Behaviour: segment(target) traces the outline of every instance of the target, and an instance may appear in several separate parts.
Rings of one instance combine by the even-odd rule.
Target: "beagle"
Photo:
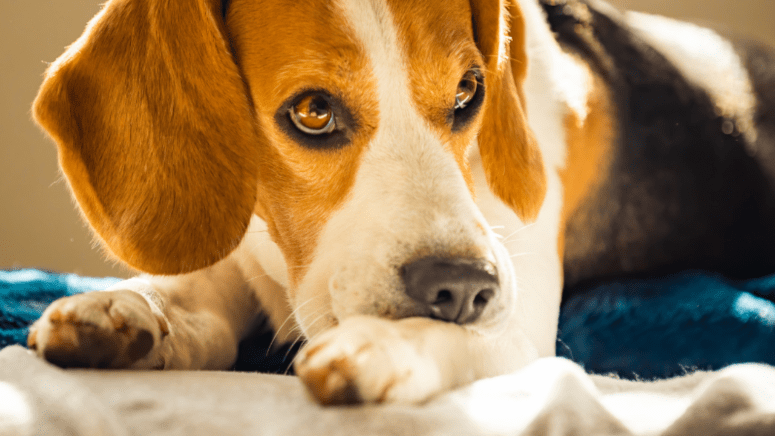
[[[596,0],[449,0],[445,1],[353,0],[283,2],[278,0],[110,0],[73,45],[49,67],[34,106],[34,117],[57,142],[61,167],[85,218],[108,253],[144,273],[105,290],[56,300],[31,329],[27,344],[43,358],[66,367],[189,369],[226,369],[235,362],[239,341],[267,320],[280,342],[304,340],[294,368],[315,399],[324,404],[363,402],[417,402],[474,380],[515,371],[539,357],[554,355],[561,291],[595,278],[694,267],[743,276],[775,271],[775,178],[775,55],[757,44],[735,44],[709,29],[646,14],[622,14]]]

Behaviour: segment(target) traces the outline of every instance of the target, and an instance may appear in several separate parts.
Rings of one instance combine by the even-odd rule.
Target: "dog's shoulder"
[[[566,232],[565,279],[570,286],[588,278],[683,268],[710,268],[741,276],[754,275],[775,265],[768,246],[775,242],[775,233],[766,221],[775,218],[775,165],[775,143],[773,51],[764,45],[731,39],[707,27],[648,14],[619,11],[598,0],[541,0],[549,25],[562,48],[590,65],[610,89],[618,129],[610,168],[599,188],[569,221]]]

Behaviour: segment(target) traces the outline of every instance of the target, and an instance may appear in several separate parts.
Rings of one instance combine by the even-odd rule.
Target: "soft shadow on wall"
[[[47,63],[54,60],[80,35],[89,19],[99,11],[102,0],[73,0],[52,2],[48,0],[0,1],[0,87],[0,225],[0,268],[33,267],[98,276],[128,276],[130,272],[105,260],[98,249],[93,248],[91,235],[80,219],[67,188],[58,171],[54,145],[31,120],[30,107],[41,81]],[[719,23],[738,33],[751,35],[775,43],[775,0],[611,0],[616,7],[658,13],[703,22]]]

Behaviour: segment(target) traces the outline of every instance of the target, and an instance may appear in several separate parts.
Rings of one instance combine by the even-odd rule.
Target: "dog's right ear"
[[[176,274],[205,267],[225,257],[242,240],[256,202],[258,151],[264,138],[257,126],[241,74],[232,58],[223,22],[221,2],[216,0],[110,0],[88,26],[84,34],[49,68],[33,109],[36,120],[50,133],[58,145],[60,165],[84,214],[100,238],[115,255],[136,269],[157,274]]]

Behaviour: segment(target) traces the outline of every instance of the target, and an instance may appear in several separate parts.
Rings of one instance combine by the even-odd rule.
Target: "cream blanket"
[[[197,371],[144,372],[120,371],[63,370],[46,363],[18,345],[0,350],[0,435],[79,435],[90,436],[113,435],[294,435],[597,435],[775,435],[775,367],[752,364],[736,365],[717,372],[700,372],[674,379],[654,382],[633,382],[586,374],[578,365],[559,358],[545,358],[514,374],[481,381],[417,406],[395,405],[323,408],[312,402],[299,381],[294,377],[249,373]]]

